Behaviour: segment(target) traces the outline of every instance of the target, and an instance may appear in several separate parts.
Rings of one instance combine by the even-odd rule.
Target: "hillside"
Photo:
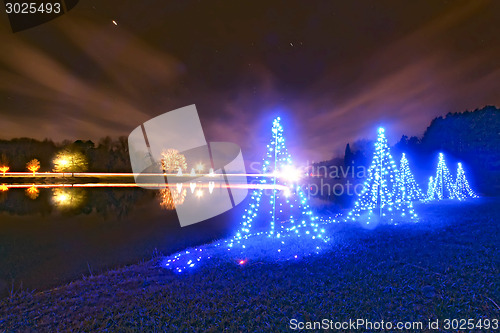
[[[176,274],[160,267],[153,261],[127,267],[81,280],[59,288],[37,293],[22,293],[0,301],[0,330],[87,331],[107,330],[114,331],[134,330],[190,332],[203,330],[212,332],[229,331],[287,331],[292,318],[302,321],[328,319],[339,321],[360,318],[376,321],[420,321],[427,323],[429,319],[462,318],[498,318],[500,311],[500,254],[498,241],[500,210],[499,199],[482,199],[465,202],[453,201],[419,205],[420,223],[394,226],[382,226],[372,231],[348,224],[333,224],[328,226],[329,234],[334,235],[329,252],[296,261],[249,261],[244,267],[232,262],[211,262],[187,274]]]

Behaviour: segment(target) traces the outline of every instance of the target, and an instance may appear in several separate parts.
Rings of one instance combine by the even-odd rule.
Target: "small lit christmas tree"
[[[352,211],[348,213],[347,220],[355,221],[360,219],[362,214],[366,212],[366,223],[369,224],[372,219],[377,218],[383,221],[394,222],[395,219],[407,219],[416,220],[417,215],[414,211],[412,204],[408,197],[402,198],[398,200],[395,199],[396,186],[400,183],[397,169],[390,152],[383,128],[378,128],[378,136],[372,162],[368,170],[368,178],[364,184],[364,188]]]
[[[261,184],[266,185],[272,185],[272,191],[268,198],[263,199],[264,190],[255,190],[251,195],[251,201],[243,216],[241,226],[230,246],[236,243],[241,243],[251,235],[251,231],[256,229],[254,224],[259,220],[269,222],[269,227],[257,234],[265,234],[270,237],[279,238],[292,235],[314,239],[322,239],[324,230],[320,229],[317,222],[318,218],[313,215],[302,188],[295,183],[301,175],[293,166],[291,157],[286,147],[279,116],[273,122],[271,143],[267,145],[267,155],[263,162]],[[268,210],[269,216],[265,217],[257,213],[264,209]]]
[[[427,196],[426,201],[430,201],[435,199],[440,200],[447,198],[451,199],[455,198],[455,186],[452,179],[452,175],[446,165],[443,153],[439,153],[439,158],[436,175],[431,186],[428,187],[433,189],[429,192]]]
[[[424,199],[424,196],[415,180],[413,175],[410,170],[408,161],[404,153],[403,153],[400,161],[400,165],[398,177],[398,183],[396,189],[396,202],[408,200],[412,201]]]
[[[460,200],[463,200],[467,198],[476,198],[478,197],[470,187],[468,182],[465,176],[465,173],[463,167],[461,163],[458,163],[456,180],[454,185],[455,193],[455,197]]]

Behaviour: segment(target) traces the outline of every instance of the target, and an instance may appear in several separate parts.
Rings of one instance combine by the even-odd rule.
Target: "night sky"
[[[293,152],[302,160],[321,160],[342,153],[346,143],[361,138],[374,139],[376,126],[385,125],[392,144],[403,135],[421,135],[435,116],[500,104],[500,1],[240,1],[80,0],[79,4],[68,13],[43,25],[17,33],[11,32],[5,12],[0,13],[0,138],[25,137],[63,139],[97,139],[104,136],[128,135],[136,126],[157,115],[186,105],[197,104],[208,141],[231,141],[239,144],[247,158],[259,158],[269,137],[272,117],[278,115],[285,117],[285,133]]]

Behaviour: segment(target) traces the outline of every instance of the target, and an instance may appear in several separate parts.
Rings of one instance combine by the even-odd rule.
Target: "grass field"
[[[332,237],[327,250],[300,260],[250,260],[244,265],[222,260],[211,262],[189,272],[178,274],[158,266],[159,258],[96,276],[89,277],[55,289],[34,293],[18,293],[0,301],[0,330],[13,331],[94,331],[98,330],[121,331],[139,330],[183,332],[204,331],[253,332],[290,331],[289,324],[291,319],[302,321],[319,321],[324,318],[340,321],[362,318],[372,321],[421,321],[427,324],[428,320],[500,318],[500,200],[484,198],[463,202],[448,201],[415,206],[422,220],[417,224],[390,226],[380,226],[374,230],[367,230],[355,225],[331,224],[326,227]]]

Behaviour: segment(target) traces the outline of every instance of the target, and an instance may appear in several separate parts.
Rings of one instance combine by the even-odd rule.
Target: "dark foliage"
[[[427,178],[432,175],[437,163],[437,156],[439,152],[445,153],[449,161],[448,166],[454,174],[456,167],[455,162],[461,161],[465,164],[467,175],[478,192],[484,195],[496,195],[500,193],[500,109],[493,106],[487,106],[473,111],[466,111],[462,113],[449,113],[444,117],[435,118],[425,132],[422,138],[403,136],[395,147],[396,156],[400,156],[401,151],[408,153],[413,160],[414,168],[428,172]],[[425,184],[425,180],[421,177],[422,183]]]
[[[11,172],[16,171],[26,171],[26,163],[30,160],[35,158],[39,160],[41,165],[39,172],[53,171],[53,159],[60,150],[78,151],[84,154],[89,160],[89,172],[131,172],[131,168],[128,151],[127,137],[120,137],[117,139],[106,137],[101,139],[96,146],[91,140],[86,141],[78,140],[74,142],[66,141],[59,144],[47,139],[42,141],[26,138],[17,138],[10,140],[0,140],[0,162],[9,166]]]

